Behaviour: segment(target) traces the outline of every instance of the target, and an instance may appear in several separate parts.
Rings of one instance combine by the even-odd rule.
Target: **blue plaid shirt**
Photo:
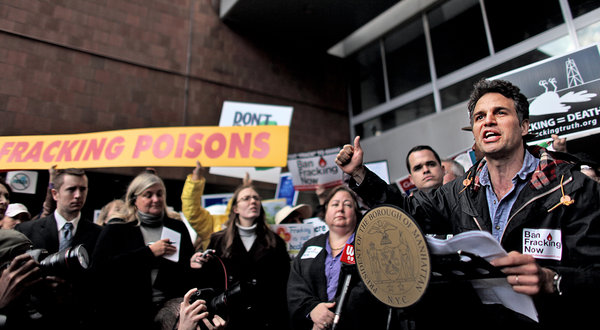
[[[486,163],[481,170],[479,177],[479,181],[480,185],[485,187],[487,201],[490,217],[492,221],[492,234],[499,242],[503,233],[512,208],[520,192],[527,185],[527,176],[535,171],[538,165],[540,160],[532,155],[527,149],[525,153],[523,165],[521,169],[512,180],[513,187],[503,198],[499,200],[493,190],[489,176],[488,168]]]

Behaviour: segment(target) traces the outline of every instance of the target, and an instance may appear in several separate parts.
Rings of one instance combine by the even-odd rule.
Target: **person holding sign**
[[[341,308],[341,313],[338,329],[385,329],[387,317],[387,308],[370,294],[364,284],[360,281],[355,269],[353,257],[353,244],[357,225],[362,216],[355,193],[347,187],[342,185],[333,189],[325,200],[325,220],[329,228],[329,232],[312,238],[307,241],[299,252],[298,257],[294,259],[288,283],[288,305],[294,329],[330,329],[336,319],[336,311],[340,312],[336,305],[342,293],[338,288],[347,274],[353,274],[349,291],[349,297]]]
[[[166,191],[164,183],[157,175],[144,171],[134,178],[128,187],[125,198],[126,209],[122,215],[122,221],[112,221],[104,226],[95,249],[93,270],[98,278],[96,296],[100,328],[121,329],[145,328],[150,330],[155,315],[165,301],[171,298],[183,296],[192,287],[189,261],[194,251],[187,228],[182,221],[169,218],[166,214]]]
[[[497,308],[490,311],[483,319],[495,328],[529,328],[539,326],[546,328],[583,328],[595,321],[594,307],[588,303],[597,297],[600,291],[600,210],[597,206],[600,198],[600,185],[582,174],[568,155],[550,152],[538,146],[528,147],[523,140],[529,130],[529,103],[518,87],[507,81],[499,80],[482,80],[475,84],[468,106],[472,130],[477,148],[483,153],[484,158],[476,163],[464,176],[428,193],[417,192],[411,197],[403,196],[394,186],[389,186],[363,165],[363,153],[358,136],[352,145],[345,145],[338,155],[336,162],[344,172],[351,175],[349,184],[368,205],[389,204],[397,205],[415,217],[424,232],[456,234],[474,230],[483,230],[491,233],[509,254],[490,261],[506,274],[506,280],[515,292],[532,296],[539,315],[539,324],[509,310],[502,310],[499,304],[485,305]]]
[[[284,330],[289,328],[286,305],[286,288],[290,265],[290,260],[285,243],[282,238],[275,234],[266,223],[265,215],[260,196],[252,185],[242,185],[236,189],[232,197],[231,211],[224,229],[211,235],[208,249],[205,253],[197,252],[190,260],[192,268],[200,269],[198,288],[212,288],[219,294],[225,293],[228,297],[227,315],[220,315],[228,320],[228,329],[268,329]]]

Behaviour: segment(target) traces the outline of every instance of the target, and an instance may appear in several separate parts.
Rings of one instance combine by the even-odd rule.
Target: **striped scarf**
[[[531,178],[529,184],[533,189],[538,190],[548,185],[557,178],[556,171],[557,166],[562,163],[566,163],[566,161],[553,158],[551,153],[547,149],[537,146],[529,146],[528,150],[534,157],[537,155],[540,161]],[[480,162],[475,171],[475,175],[474,182],[471,188],[475,193],[480,189],[480,173],[486,163],[485,157]],[[471,173],[466,176],[469,178]]]

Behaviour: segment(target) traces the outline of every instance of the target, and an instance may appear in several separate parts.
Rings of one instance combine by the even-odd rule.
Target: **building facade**
[[[294,108],[290,134],[289,153],[295,153],[340,146],[361,135],[367,161],[387,160],[392,181],[407,173],[404,163],[406,152],[416,144],[430,144],[443,158],[465,150],[473,144],[472,135],[459,129],[467,124],[466,103],[472,84],[482,77],[490,77],[534,62],[600,42],[600,2],[593,0],[380,0],[376,1],[230,0],[112,0],[46,1],[0,0],[0,111],[3,121],[0,132],[3,136],[81,133],[134,128],[218,125],[224,100],[290,106]],[[122,195],[128,182],[141,168],[90,168],[90,210]],[[165,179],[170,192],[168,203],[178,209],[180,188],[195,164],[181,164],[181,168],[157,168],[159,175]],[[242,180],[207,174],[206,193],[231,192]],[[275,185],[255,182],[266,199],[273,196]],[[38,191],[45,191],[46,171],[40,171]]]
[[[564,54],[600,42],[600,2],[591,0],[531,0],[527,1],[509,0],[505,1],[489,0],[403,0],[329,49],[330,53],[346,59],[350,76],[350,121],[352,135],[361,135],[368,161],[389,160],[391,180],[408,174],[404,164],[405,155],[414,145],[429,144],[444,158],[468,149],[473,143],[472,133],[459,130],[469,124],[465,105],[474,82],[482,78],[488,78],[554,56]],[[579,147],[574,144],[569,149]]]

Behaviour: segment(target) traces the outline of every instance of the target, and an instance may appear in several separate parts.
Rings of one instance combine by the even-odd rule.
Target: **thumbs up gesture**
[[[350,175],[360,184],[365,175],[365,171],[363,163],[363,151],[360,145],[360,136],[357,136],[354,140],[354,145],[347,144],[341,149],[336,157],[335,161],[342,171]]]

